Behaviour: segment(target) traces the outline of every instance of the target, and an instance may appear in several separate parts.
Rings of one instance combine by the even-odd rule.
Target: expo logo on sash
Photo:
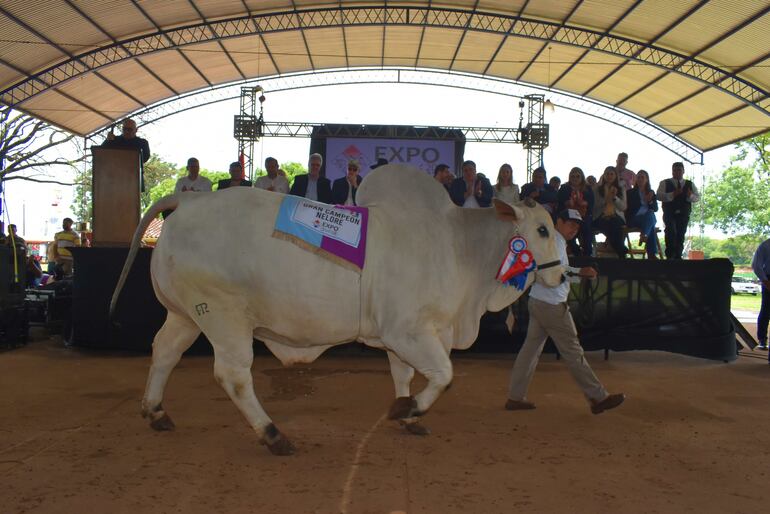
[[[360,238],[361,220],[360,213],[325,206],[311,202],[299,202],[291,216],[292,221],[307,227],[323,235],[334,239],[354,247],[358,246]]]

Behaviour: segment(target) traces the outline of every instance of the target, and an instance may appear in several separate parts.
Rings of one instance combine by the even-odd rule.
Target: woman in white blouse
[[[500,168],[498,173],[497,182],[494,188],[494,197],[509,204],[518,204],[520,200],[519,197],[519,186],[513,183],[512,176],[512,168],[510,164],[504,163]]]

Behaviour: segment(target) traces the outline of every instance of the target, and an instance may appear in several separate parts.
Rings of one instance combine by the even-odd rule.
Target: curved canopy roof
[[[449,70],[543,86],[618,107],[653,123],[699,149],[710,150],[770,129],[770,2],[743,0],[457,0],[433,1],[205,0],[0,0],[0,101],[83,136],[123,117],[169,97],[226,83],[311,70],[393,67]]]

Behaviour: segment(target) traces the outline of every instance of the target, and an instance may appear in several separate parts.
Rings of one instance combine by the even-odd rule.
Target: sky
[[[517,98],[442,86],[402,84],[350,85],[346,84],[278,92],[265,91],[264,120],[276,122],[290,122],[501,127],[518,127],[519,111]],[[550,146],[544,150],[544,163],[549,175],[565,179],[570,168],[577,166],[598,177],[605,166],[614,165],[617,154],[622,151],[629,154],[628,169],[648,171],[653,185],[670,176],[671,163],[682,159],[659,145],[629,130],[589,116],[558,107],[552,112],[546,111],[546,121],[550,126]],[[165,160],[183,166],[189,156],[198,157],[202,168],[225,171],[229,163],[237,159],[237,142],[233,137],[233,117],[239,110],[238,100],[232,100],[179,113],[152,124],[139,127],[139,135],[149,140],[152,151]],[[30,240],[51,240],[65,216],[71,216],[72,188],[61,186],[43,186],[17,180],[6,183],[7,214],[11,223],[16,223],[22,236]],[[501,163],[510,163],[514,170],[514,181],[520,185],[526,182],[526,152],[520,145],[511,143],[466,143],[464,158],[476,161],[478,171],[486,174],[494,184]],[[264,138],[255,145],[255,162],[260,163],[268,156],[276,157],[280,162],[296,161],[306,165],[310,138]],[[728,165],[730,156],[736,153],[733,146],[705,153],[703,166],[687,165],[685,175],[700,189],[703,175],[716,175]],[[708,228],[705,235],[712,237],[726,237]],[[697,208],[692,217],[698,219]]]

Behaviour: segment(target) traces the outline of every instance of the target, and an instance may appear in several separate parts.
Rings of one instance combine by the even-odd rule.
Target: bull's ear
[[[518,208],[498,199],[493,199],[494,207],[496,211],[497,218],[502,221],[515,222],[523,218],[523,212]]]

